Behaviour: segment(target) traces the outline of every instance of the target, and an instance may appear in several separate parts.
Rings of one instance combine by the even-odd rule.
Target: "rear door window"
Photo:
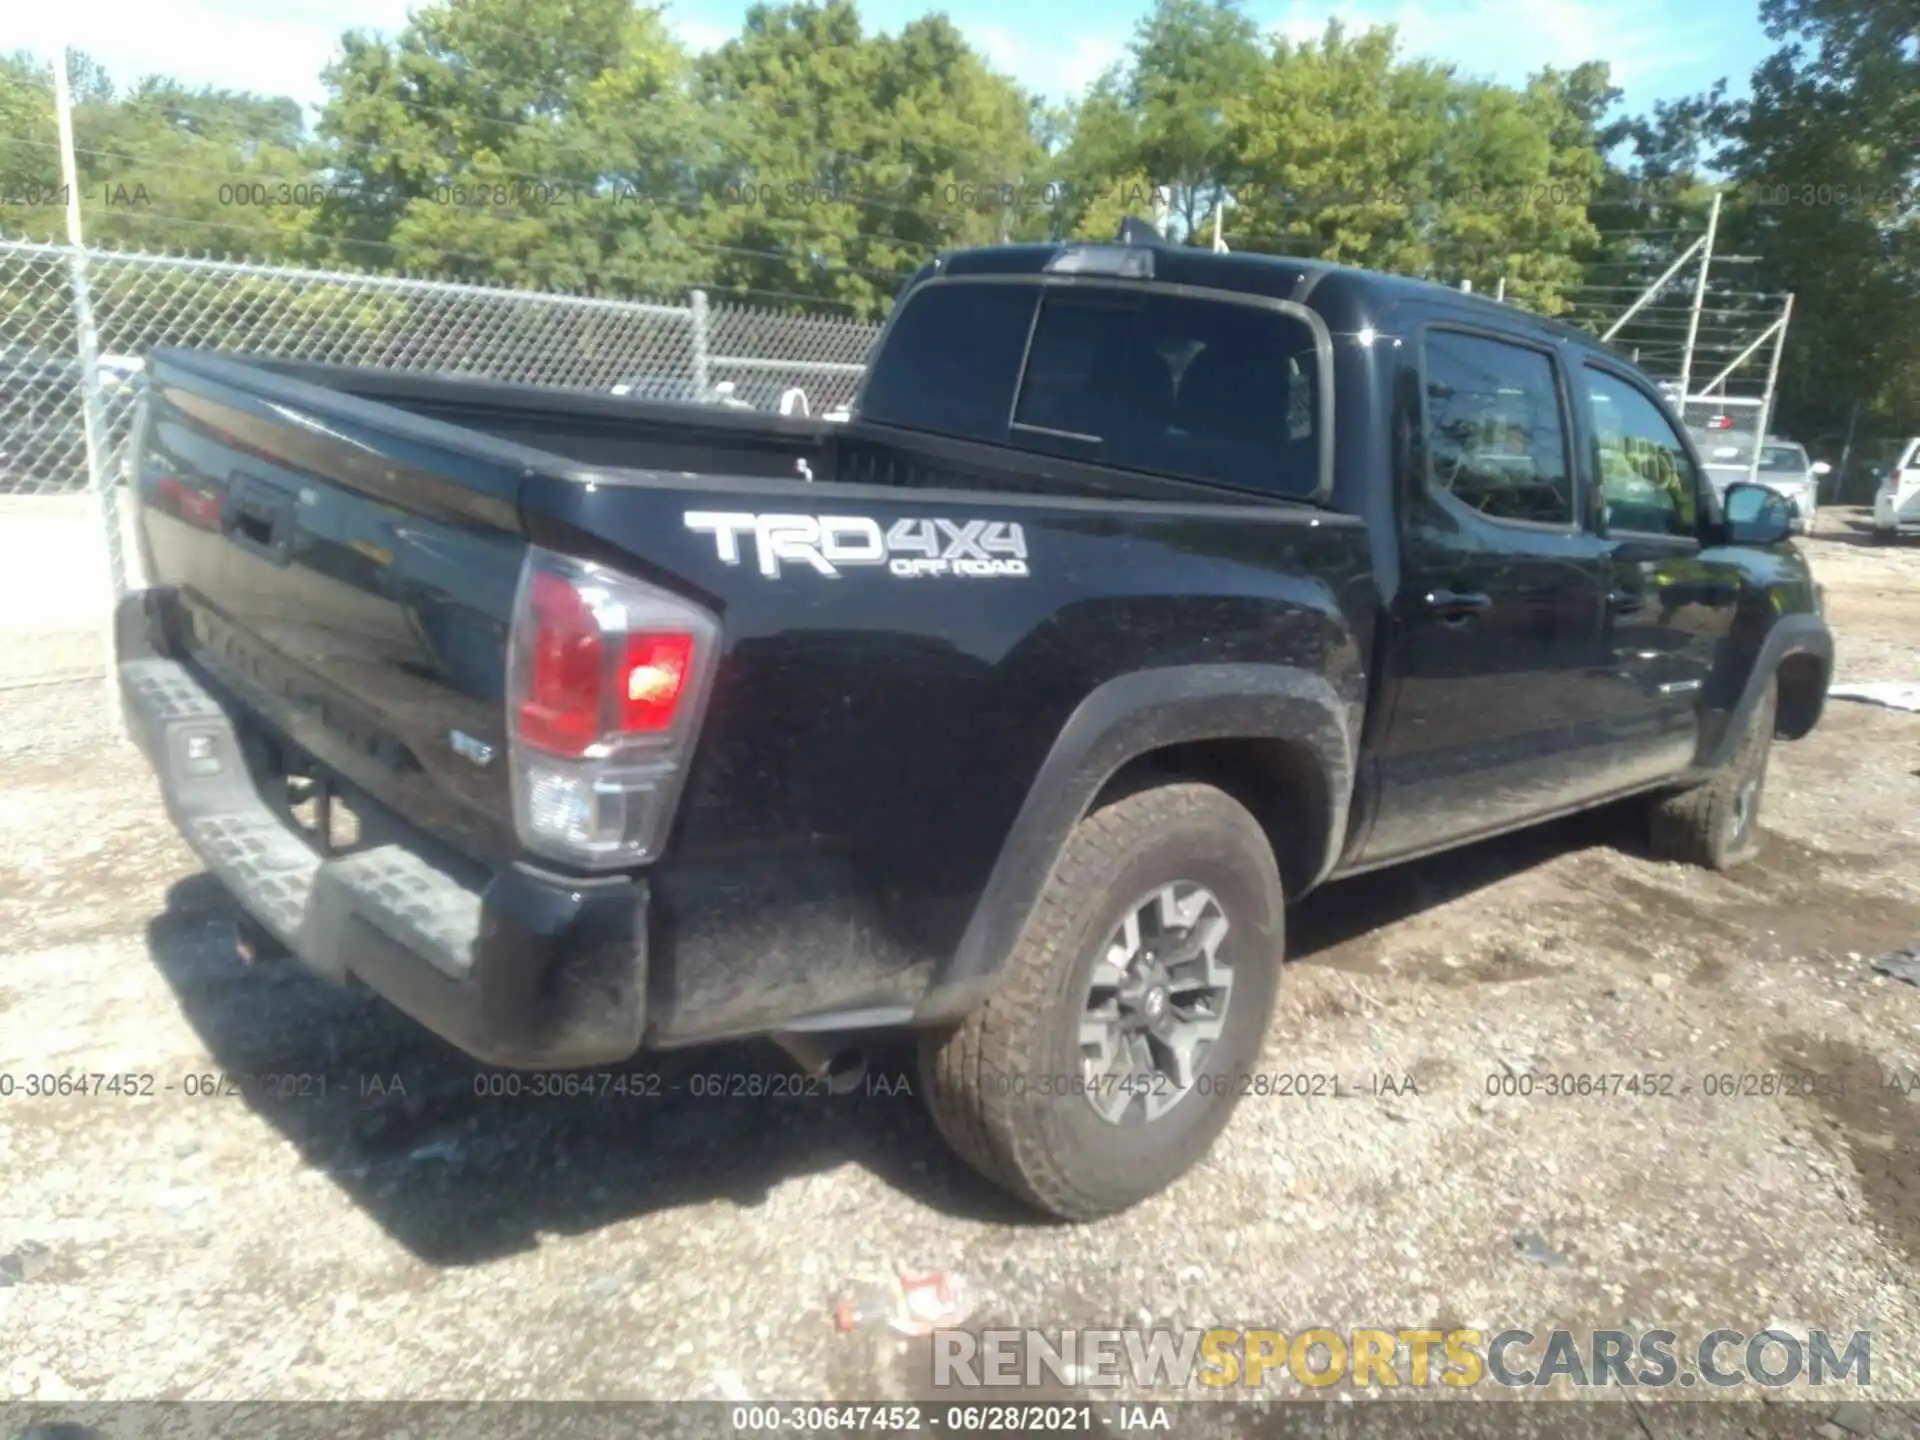
[[[1571,527],[1575,520],[1575,497],[1555,364],[1549,353],[1531,347],[1458,331],[1429,329],[1423,341],[1427,446],[1431,488],[1491,520]]]

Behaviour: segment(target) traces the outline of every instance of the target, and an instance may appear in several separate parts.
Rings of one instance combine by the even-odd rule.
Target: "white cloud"
[[[164,74],[190,86],[207,85],[289,96],[309,105],[325,98],[319,72],[334,57],[341,33],[353,27],[395,32],[406,24],[408,0],[331,0],[327,3],[261,5],[255,0],[93,0],[82,7],[27,3],[15,7],[8,42],[49,57],[64,44],[76,46],[104,66],[117,85],[128,85],[148,74]]]
[[[1592,59],[1608,61],[1614,84],[1630,89],[1680,70],[1698,70],[1713,58],[1712,35],[1724,25],[1703,14],[1688,15],[1656,0],[1469,0],[1441,7],[1404,0],[1388,4],[1323,4],[1292,0],[1274,29],[1295,42],[1317,38],[1334,17],[1352,30],[1381,25],[1396,26],[1403,54],[1452,62],[1464,73],[1514,84],[1547,65],[1565,69]]]
[[[958,24],[969,41],[976,46],[995,69],[1019,82],[1027,90],[1054,100],[1076,99],[1108,66],[1123,56],[1127,39],[1122,32],[1081,32],[1063,43],[1054,39],[1018,37],[1002,26]]]
[[[700,53],[717,49],[739,33],[737,28],[705,20],[677,15],[670,8],[665,17],[668,29],[689,51]]]
[[[1078,36],[1067,55],[1058,65],[1061,87],[1067,94],[1076,96],[1099,77],[1109,66],[1122,58],[1127,46],[1127,36],[1118,34]]]

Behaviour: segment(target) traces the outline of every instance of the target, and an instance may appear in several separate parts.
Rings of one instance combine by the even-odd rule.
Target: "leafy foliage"
[[[1173,236],[1207,244],[1217,219],[1232,248],[1312,256],[1504,290],[1509,300],[1602,328],[1698,234],[1715,186],[1726,196],[1705,324],[1712,333],[1757,332],[1795,292],[1781,427],[1813,442],[1920,428],[1920,0],[1760,0],[1775,48],[1738,101],[1722,81],[1699,95],[1626,117],[1604,63],[1544,70],[1516,88],[1402,54],[1393,30],[1329,27],[1307,41],[1264,37],[1239,0],[1155,0],[1122,59],[1070,105],[1049,109],[995,70],[943,14],[874,34],[850,0],[757,4],[733,38],[707,55],[688,55],[655,10],[628,0],[426,0],[391,40],[349,31],[324,76],[329,95],[311,131],[293,102],[146,78],[121,91],[84,54],[69,54],[83,223],[91,240],[122,248],[213,251],[582,293],[676,295],[693,285],[758,304],[825,304],[876,316],[907,275],[941,249],[1005,240],[1112,236],[1123,216],[1161,214]],[[48,71],[25,53],[0,57],[0,233],[51,239],[65,235]],[[1669,368],[1681,341],[1657,306],[1622,329],[1618,342]]]
[[[1920,429],[1920,4],[1915,0],[1763,0],[1762,17],[1779,48],[1755,71],[1751,98],[1735,104],[1716,97],[1703,124],[1722,141],[1716,160],[1733,179],[1736,202],[1726,228],[1741,251],[1757,255],[1760,282],[1796,294],[1785,358],[1784,426],[1799,436],[1837,439],[1848,431],[1858,401],[1869,433],[1910,434]]]

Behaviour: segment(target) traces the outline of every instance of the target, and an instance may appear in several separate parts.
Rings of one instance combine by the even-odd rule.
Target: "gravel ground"
[[[105,1072],[154,1077],[152,1094],[0,1099],[0,1257],[31,1240],[29,1279],[0,1287],[0,1396],[37,1400],[903,1398],[926,1390],[923,1345],[833,1331],[829,1309],[845,1285],[902,1267],[958,1272],[977,1301],[971,1325],[1580,1328],[1873,1330],[1874,1399],[1919,1398],[1920,1098],[1886,1090],[1884,1076],[1920,1078],[1920,991],[1873,972],[1867,957],[1920,941],[1920,716],[1836,701],[1810,739],[1775,750],[1764,857],[1735,878],[1655,863],[1634,852],[1618,815],[1603,813],[1326,889],[1294,913],[1291,964],[1265,1059],[1273,1072],[1341,1077],[1343,1098],[1249,1097],[1209,1162],[1169,1193],[1111,1221],[1076,1229],[1033,1223],[949,1159],[911,1096],[876,1092],[835,1100],[696,1100],[691,1074],[786,1071],[773,1051],[751,1046],[647,1062],[683,1089],[656,1098],[531,1100],[476,1096],[477,1068],[366,995],[332,989],[285,965],[247,970],[232,957],[228,904],[169,829],[142,761],[103,727],[98,681],[0,687],[0,1073]],[[1920,679],[1920,547],[1871,548],[1857,514],[1836,512],[1809,543],[1839,640],[1840,680]],[[1488,1085],[1524,1071],[1674,1074],[1671,1095],[1501,1098]],[[1852,1083],[1844,1095],[1708,1096],[1702,1077],[1794,1067]],[[325,1095],[192,1096],[190,1077],[217,1073],[324,1076]]]

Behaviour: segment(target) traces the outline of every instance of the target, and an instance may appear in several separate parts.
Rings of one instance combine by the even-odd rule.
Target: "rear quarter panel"
[[[764,481],[611,480],[582,484],[533,478],[524,497],[532,539],[680,588],[721,615],[726,647],[671,845],[653,874],[662,943],[673,959],[655,974],[650,1026],[655,1044],[751,1030],[803,1011],[909,1004],[958,944],[1022,804],[1070,715],[1102,683],[1148,668],[1214,664],[1291,665],[1328,680],[1360,720],[1375,593],[1366,532],[1360,521],[1303,508],[1262,505],[1169,505]],[[899,577],[885,564],[841,564],[832,576],[787,560],[765,574],[750,535],[729,564],[714,534],[688,528],[688,512],[868,517],[884,532],[901,519],[1018,524],[1026,555],[1026,575]]]

